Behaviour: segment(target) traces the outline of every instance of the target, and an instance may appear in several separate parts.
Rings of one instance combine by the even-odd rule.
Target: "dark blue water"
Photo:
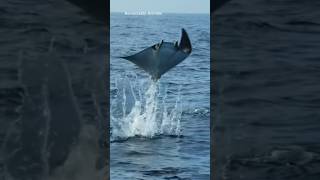
[[[106,70],[105,66],[107,57],[106,44],[106,29],[102,24],[91,18],[78,8],[64,1],[20,0],[5,0],[0,3],[0,92],[0,180],[49,180],[57,179],[62,180],[101,179],[108,170],[103,168],[107,163],[105,158],[107,154],[101,144],[106,141],[106,131],[107,107],[108,101],[106,91]]]
[[[217,74],[217,83],[215,87],[217,91],[216,135],[217,167],[218,179],[238,180],[242,179],[249,180],[320,179],[320,110],[320,88],[319,84],[320,76],[320,6],[319,1],[310,0],[305,2],[292,0],[275,1],[271,0],[254,0],[250,1],[234,0],[215,13],[214,20],[213,49],[212,53],[216,63]]]
[[[165,14],[157,16],[129,16],[112,13],[110,19],[110,25],[111,89],[110,93],[112,105],[111,114],[116,117],[111,118],[112,138],[110,160],[111,179],[182,179],[209,179],[210,141],[209,121],[210,81],[210,14]],[[179,41],[181,34],[181,28],[185,28],[189,34],[193,48],[192,54],[184,61],[162,76],[158,84],[152,84],[147,74],[129,61],[116,57],[133,54],[162,40],[170,42]],[[146,92],[151,90],[158,92],[152,101],[163,105],[155,112],[163,115],[163,107],[167,108],[168,117],[156,116],[153,121],[159,124],[167,119],[172,125],[162,129],[157,126],[147,126],[143,124],[136,124],[126,127],[132,119],[141,119],[139,113],[133,114],[131,110],[137,100],[134,99],[132,94],[145,100]],[[123,107],[126,107],[127,116],[119,115]],[[155,133],[142,133],[136,129]],[[151,108],[142,105],[143,109]],[[171,132],[170,127],[175,130]],[[146,116],[151,115],[146,112]]]

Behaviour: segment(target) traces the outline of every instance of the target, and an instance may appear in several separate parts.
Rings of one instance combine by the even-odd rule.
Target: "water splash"
[[[115,89],[112,89],[113,94],[111,94],[112,99],[111,104],[111,141],[122,139],[126,139],[130,137],[139,136],[150,138],[159,135],[173,135],[177,136],[181,135],[181,130],[180,123],[182,112],[180,92],[180,87],[178,93],[178,97],[176,97],[176,101],[173,107],[170,107],[169,103],[167,103],[168,97],[166,87],[162,93],[160,86],[161,82],[155,82],[150,79],[146,81],[138,80],[138,77],[130,78],[126,76],[126,78],[117,78],[114,84]]]

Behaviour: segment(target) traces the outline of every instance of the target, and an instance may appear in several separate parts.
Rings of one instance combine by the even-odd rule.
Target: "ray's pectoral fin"
[[[190,54],[192,50],[192,48],[190,40],[187,33],[183,28],[182,30],[182,34],[179,46],[180,49],[186,53]]]
[[[138,66],[144,70],[151,75],[153,80],[158,80],[162,75],[175,66],[181,62],[189,56],[192,50],[191,42],[186,31],[182,28],[182,33],[181,40],[178,46],[178,42],[172,43],[162,41],[139,52],[131,56],[121,57],[130,61]]]
[[[164,74],[172,68],[183,61],[191,54],[192,50],[192,48],[190,40],[188,36],[188,35],[184,29],[182,29],[182,34],[179,45],[178,46],[178,42],[172,43],[171,44],[173,45],[169,46],[171,50],[165,52],[168,52],[169,56],[162,56],[162,58],[160,58],[159,65],[159,72],[160,76]]]

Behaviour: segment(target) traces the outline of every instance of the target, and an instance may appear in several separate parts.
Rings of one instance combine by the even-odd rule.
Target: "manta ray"
[[[134,55],[121,57],[128,60],[144,70],[156,81],[161,78],[161,76],[175,66],[180,63],[184,60],[191,54],[192,48],[190,40],[186,31],[182,28],[182,34],[181,38],[180,43],[177,42],[173,43],[167,42],[162,41],[135,54]],[[66,0],[81,8],[85,11],[90,15],[101,21],[106,23],[107,19],[107,15],[106,11],[107,5],[107,1],[103,0]],[[211,14],[220,8],[226,3],[231,0],[216,0],[212,2]]]
[[[191,54],[192,50],[191,42],[185,29],[182,29],[182,33],[180,43],[176,41],[174,43],[170,42],[164,42],[163,40],[159,43],[153,45],[135,54],[128,56],[120,57],[126,59],[135,64],[139,67],[145,71],[151,76],[154,81],[156,81],[165,73],[175,66],[180,63],[184,60]]]

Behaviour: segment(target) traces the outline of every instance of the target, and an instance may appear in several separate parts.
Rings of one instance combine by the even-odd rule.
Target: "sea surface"
[[[230,180],[277,180],[290,179],[319,180],[320,172],[320,83],[320,5],[318,0],[299,1],[295,0],[233,0],[217,11],[212,19],[214,31],[211,43],[214,65],[214,110],[212,114],[214,121],[216,167],[214,171],[219,179]],[[108,164],[97,148],[97,137],[108,137],[97,133],[108,130],[103,123],[109,117],[106,83],[106,46],[109,41],[106,37],[108,29],[88,16],[81,10],[64,1],[20,0],[3,0],[0,4],[0,31],[1,35],[0,70],[0,179],[11,180],[32,180],[55,179],[63,180],[98,179],[102,168],[95,165]],[[131,16],[111,15],[111,77],[112,123],[119,128],[111,128],[111,179],[209,179],[209,42],[209,15],[165,14],[161,16]],[[130,55],[158,42],[179,40],[182,27],[186,29],[194,47],[191,56],[164,75],[158,84],[152,84],[146,73],[118,56]],[[153,112],[159,106],[160,120],[168,123],[159,128],[156,116],[150,116],[153,121],[139,126],[123,126],[126,120],[135,119],[139,122],[143,122],[147,110]],[[134,108],[145,113],[140,114],[130,109]],[[147,101],[152,108],[143,108]],[[120,119],[124,107],[126,114]],[[125,96],[116,95],[125,91]],[[98,119],[100,129],[96,129]]]
[[[110,83],[111,111],[110,175],[111,179],[143,179],[147,180],[168,179],[209,179],[210,171],[210,44],[210,14],[170,14],[139,16],[131,16],[118,13],[111,13],[110,20]],[[180,41],[182,27],[185,28],[191,40],[193,51],[189,57],[162,76],[157,83],[151,81],[149,75],[132,63],[117,57],[131,55],[163,40],[169,42]]]
[[[320,2],[315,0],[304,1],[292,0],[233,0],[217,11],[213,17],[214,27],[212,42],[212,56],[214,60],[216,69],[216,96],[215,123],[217,168],[215,169],[218,179],[233,180],[243,179],[248,180],[282,180],[287,179],[294,180],[301,179],[316,180],[320,179],[320,58]]]
[[[107,140],[107,124],[108,112],[107,108],[108,100],[106,92],[106,63],[107,55],[105,50],[108,40],[106,39],[107,29],[103,24],[90,17],[80,9],[63,0],[52,1],[32,0],[28,1],[20,0],[5,0],[0,2],[0,91],[0,180],[76,180],[101,179],[109,170],[103,168],[108,164],[106,148],[101,145]]]

